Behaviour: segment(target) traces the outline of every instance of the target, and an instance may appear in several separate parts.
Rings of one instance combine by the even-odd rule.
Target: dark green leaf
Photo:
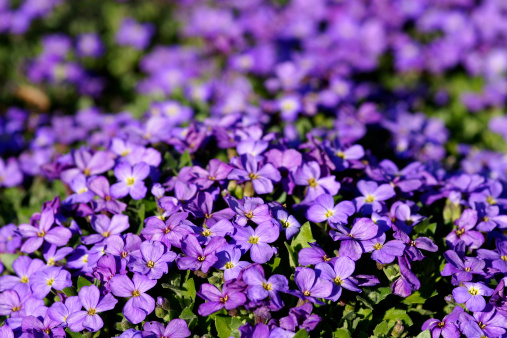
[[[285,245],[288,251],[289,255],[289,263],[291,268],[295,268],[296,266],[296,260],[294,252],[290,245],[286,242],[284,242]]]
[[[79,276],[78,279],[77,286],[78,292],[80,291],[83,286],[89,286],[93,284],[83,276]]]
[[[311,229],[310,222],[305,222],[301,227],[299,232],[292,240],[291,245],[290,245],[294,252],[296,253],[303,248],[307,247],[311,246],[307,243],[310,242],[315,242],[315,238],[314,240]]]
[[[350,333],[347,329],[341,328],[339,329],[338,329],[333,333],[333,337],[336,338],[349,338],[351,337]]]
[[[187,149],[181,156],[180,159],[179,163],[178,168],[181,169],[186,166],[191,166],[192,164],[192,159],[190,154]]]
[[[7,269],[9,272],[14,273],[14,271],[12,267],[13,262],[21,255],[16,254],[2,253],[0,255],[0,259],[6,270]]]
[[[404,310],[392,308],[386,312],[384,316],[384,320],[388,320],[393,321],[401,320],[406,324],[410,326],[414,323],[412,321],[411,319],[407,314],[405,310]]]
[[[293,338],[307,338],[308,336],[308,334],[306,330],[304,329],[299,330],[296,334],[296,335],[293,336]]]
[[[219,338],[228,338],[231,334],[230,323],[231,325],[231,317],[219,315],[218,314],[215,318],[215,325],[218,335]]]

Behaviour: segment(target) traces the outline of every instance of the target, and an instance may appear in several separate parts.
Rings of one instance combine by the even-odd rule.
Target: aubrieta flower
[[[457,252],[452,250],[449,250],[444,253],[444,256],[448,263],[445,266],[442,272],[441,271],[442,276],[446,276],[453,275],[452,281],[453,285],[458,285],[462,282],[468,282],[473,280],[473,274],[484,274],[483,270],[487,264],[482,260],[477,258],[469,257],[461,257]]]
[[[122,264],[126,265],[131,259],[133,254],[135,257],[140,248],[142,241],[140,237],[136,235],[131,233],[127,233],[124,237],[117,235],[113,235],[107,238],[105,242],[105,252],[121,258]]]
[[[357,187],[362,196],[355,198],[357,210],[362,212],[368,215],[374,212],[380,213],[385,207],[383,202],[397,195],[391,185],[387,184],[383,184],[379,186],[376,182],[372,181],[366,181],[362,180],[357,183]]]
[[[122,311],[124,317],[132,323],[137,324],[143,321],[155,308],[155,300],[150,296],[146,294],[146,291],[150,290],[157,284],[157,280],[151,279],[146,276],[135,273],[132,279],[125,275],[117,275],[112,277],[109,285],[112,292],[115,296],[120,297],[129,298]]]
[[[217,261],[214,265],[216,268],[224,271],[224,280],[227,281],[237,278],[242,270],[251,264],[250,262],[242,261],[241,260],[242,253],[239,247],[229,244],[227,244],[216,250]]]
[[[130,271],[145,275],[152,279],[159,279],[168,272],[168,263],[174,261],[177,255],[176,252],[168,251],[166,246],[162,242],[152,241],[146,241],[141,243],[139,253],[133,257],[136,257],[128,265]]]
[[[245,295],[242,290],[239,290],[231,286],[230,282],[226,282],[223,286],[221,291],[214,285],[206,283],[201,285],[200,291],[196,294],[207,301],[198,307],[198,314],[202,316],[207,316],[224,308],[227,310],[231,310],[243,305],[247,300]]]
[[[126,197],[124,196],[130,195],[135,200],[139,200],[145,197],[147,192],[147,189],[143,181],[150,174],[150,167],[144,162],[138,163],[132,167],[128,162],[119,162],[114,169],[115,177],[120,181],[111,186],[111,196],[116,199]]]
[[[48,317],[57,322],[62,324],[63,326],[67,326],[67,320],[70,315],[76,312],[81,311],[82,307],[82,304],[78,296],[69,296],[63,303],[62,301],[53,303],[48,309],[47,312]]]
[[[98,175],[108,171],[114,167],[114,161],[107,151],[99,151],[92,154],[89,150],[82,148],[71,151],[71,153],[74,164],[76,168],[65,170],[62,174],[62,180],[67,183],[70,183],[73,178],[80,173],[84,174],[87,177]]]
[[[329,231],[331,238],[335,241],[340,241],[340,247],[339,252],[340,256],[347,256],[356,261],[359,259],[364,251],[364,241],[370,240],[380,235],[378,226],[369,218],[360,218],[356,220],[351,229],[341,225],[337,225],[336,230]]]
[[[195,178],[194,178],[193,182],[201,189],[207,189],[212,186],[216,182],[222,182],[227,179],[229,174],[233,168],[227,164],[217,159],[213,159],[209,161],[208,166],[204,169],[198,166],[194,166],[192,169],[192,173]]]
[[[330,281],[317,276],[314,270],[310,268],[298,267],[296,270],[295,278],[295,282],[299,289],[300,290],[291,291],[287,292],[302,299],[303,300],[322,305],[324,303],[316,298],[326,298],[330,296],[333,290],[333,285]]]
[[[66,198],[63,203],[69,203],[73,204],[78,203],[88,203],[94,198],[95,194],[91,191],[89,189],[87,185],[87,177],[83,174],[78,174],[70,181],[69,186],[74,193]]]
[[[172,319],[165,328],[163,324],[156,322],[146,322],[143,327],[143,337],[150,338],[183,338],[190,337],[191,333],[186,322],[182,319]]]
[[[22,238],[17,231],[17,226],[13,224],[9,224],[0,228],[0,252],[10,253],[14,253],[21,246]]]
[[[45,298],[52,288],[56,290],[62,290],[65,288],[72,286],[71,276],[69,272],[61,267],[47,267],[43,270],[35,273],[30,280],[30,287],[35,298],[40,299]]]
[[[58,227],[52,227],[55,222],[54,211],[51,207],[42,211],[39,219],[35,226],[28,224],[22,224],[19,226],[19,230],[23,237],[27,237],[28,238],[22,246],[21,251],[28,253],[35,252],[45,241],[58,246],[66,245],[72,236],[72,234],[70,230],[64,227],[56,226]]]
[[[503,273],[507,273],[507,241],[501,241],[497,238],[496,244],[497,250],[495,251],[484,249],[477,249],[477,256],[482,259],[486,260],[491,261],[491,267]]]
[[[451,248],[455,245],[458,240],[463,240],[467,246],[471,249],[476,249],[482,246],[484,242],[484,236],[478,231],[473,230],[477,223],[477,211],[470,209],[465,209],[460,218],[455,221],[455,225],[459,228],[457,230],[453,230],[450,234],[446,236],[446,241]]]
[[[230,243],[239,246],[244,253],[250,250],[250,256],[253,262],[262,264],[268,262],[277,250],[268,244],[277,240],[279,236],[279,231],[277,226],[270,221],[267,221],[260,224],[254,229],[249,226],[236,228]]]
[[[274,190],[273,182],[278,182],[282,179],[280,173],[272,164],[268,163],[259,168],[259,164],[255,157],[249,154],[244,154],[240,156],[238,164],[239,168],[231,170],[227,178],[231,180],[236,180],[240,182],[244,182],[251,181],[254,189],[257,194],[265,194],[270,193]]]
[[[319,223],[320,222],[329,221],[330,224],[348,224],[348,217],[355,213],[355,207],[353,203],[349,201],[343,201],[339,203],[335,206],[333,197],[328,194],[322,194],[316,198],[306,213],[307,219],[313,222]]]
[[[323,249],[316,243],[308,243],[311,247],[301,249],[298,254],[298,260],[299,264],[303,266],[314,265],[324,262],[331,262],[337,259],[336,257],[329,257]]]
[[[432,252],[437,252],[438,248],[430,238],[424,237],[419,237],[413,240],[405,233],[401,231],[398,231],[393,234],[393,237],[400,240],[406,244],[405,252],[411,261],[418,261],[423,260],[425,256],[421,253],[420,249]]]
[[[452,294],[457,303],[465,303],[468,310],[476,312],[481,311],[486,307],[486,302],[483,296],[491,296],[493,293],[493,289],[489,288],[482,282],[472,283],[474,282],[464,282],[462,286],[455,288],[452,292]]]
[[[118,302],[110,292],[101,298],[99,289],[94,285],[89,286],[83,286],[79,292],[78,296],[82,306],[84,307],[86,311],[79,311],[71,313],[67,319],[67,323],[71,331],[76,332],[82,331],[85,329],[95,332],[102,328],[104,324],[102,318],[97,314],[113,309]]]
[[[371,258],[381,264],[388,264],[394,261],[396,257],[402,256],[405,250],[406,244],[399,240],[393,240],[386,242],[386,235],[382,234],[381,236],[362,242],[365,252],[372,252]]]
[[[281,208],[277,208],[274,212],[274,216],[273,220],[279,224],[280,231],[286,232],[285,233],[287,241],[293,238],[299,231],[301,225],[294,216],[290,215],[287,211]]]
[[[353,145],[345,149],[340,143],[337,137],[332,144],[328,142],[324,148],[332,161],[335,165],[337,171],[342,171],[350,167],[350,161],[360,160],[365,155],[364,148],[360,145]]]
[[[27,316],[22,319],[21,324],[21,329],[23,333],[22,337],[63,337],[66,335],[64,329],[60,327],[58,322],[53,320],[46,314],[42,320],[32,315]]]
[[[27,306],[31,306],[35,308],[42,306],[44,306],[44,300],[31,297],[31,290],[27,286],[23,285],[18,285],[13,288],[4,292],[0,293],[0,316],[8,316],[11,318],[20,318],[20,322],[24,316],[30,314],[25,311]]]
[[[192,228],[184,223],[188,216],[188,212],[178,212],[171,215],[165,222],[158,217],[154,216],[146,219],[146,227],[141,232],[141,234],[154,241],[161,241],[169,248],[173,246],[180,248],[183,237],[191,233],[192,232]]]
[[[99,199],[92,200],[92,204],[95,212],[106,211],[110,212],[114,214],[119,214],[125,210],[127,206],[125,203],[113,199],[109,182],[104,176],[98,176],[91,179],[88,183],[88,187]]]
[[[442,321],[434,318],[428,319],[422,326],[421,330],[429,330],[433,338],[437,338],[441,336],[445,338],[460,338],[460,332],[456,324],[459,318],[460,314],[464,312],[463,308],[456,306],[451,313],[443,318]]]
[[[82,243],[87,245],[91,244],[102,243],[109,237],[113,235],[119,235],[130,227],[128,216],[124,215],[114,215],[111,219],[105,215],[100,214],[92,216],[90,221],[92,228],[99,234],[94,234],[82,237]]]
[[[288,281],[286,277],[281,275],[276,274],[266,279],[262,267],[258,265],[255,265],[243,271],[242,279],[248,285],[247,294],[248,298],[253,301],[261,301],[269,296],[274,305],[279,308],[283,307],[283,302],[278,292],[288,292]]]
[[[315,200],[319,196],[326,193],[332,196],[337,194],[341,186],[339,182],[336,182],[336,177],[332,175],[324,177],[321,177],[321,168],[317,162],[312,161],[310,162],[304,163],[299,167],[291,172],[292,177],[296,185],[307,186],[307,189],[304,202],[310,202]]]
[[[219,236],[220,237],[230,236],[234,232],[234,228],[231,222],[222,218],[221,220],[215,223],[209,227],[205,226],[206,227],[201,228],[194,226],[192,228],[197,235],[197,238],[200,243],[207,245],[213,237]]]
[[[362,291],[350,277],[355,269],[355,262],[347,257],[339,257],[332,261],[319,263],[315,266],[315,270],[320,277],[332,282],[333,282],[333,286],[332,291],[327,298],[333,301],[337,301],[340,297],[342,292],[342,288],[352,291],[358,292],[362,292]]]
[[[122,22],[120,27],[116,35],[115,39],[118,44],[122,46],[130,46],[138,50],[143,50],[149,45],[151,37],[154,33],[154,28],[152,24],[141,24],[137,22],[131,18],[125,18]]]
[[[177,261],[178,268],[181,270],[191,270],[193,271],[200,270],[206,274],[212,266],[216,263],[218,259],[216,255],[216,251],[227,243],[223,237],[213,237],[203,250],[196,237],[192,235],[187,235],[182,241],[181,249],[185,257],[179,257]]]
[[[504,316],[495,310],[490,308],[488,311],[482,312],[474,312],[472,316],[465,312],[460,312],[459,320],[461,331],[468,337],[476,338],[487,337],[501,337],[506,333],[507,323]]]
[[[272,218],[269,211],[269,207],[261,198],[253,197],[245,197],[241,202],[231,197],[227,199],[227,201],[231,209],[237,214],[234,221],[236,225],[242,226],[246,225],[248,221],[258,224],[271,220]]]
[[[23,174],[19,167],[18,162],[13,158],[8,159],[6,164],[3,158],[0,158],[0,187],[9,187],[18,186],[23,180]]]
[[[20,256],[12,263],[12,267],[16,275],[6,275],[0,276],[0,292],[3,291],[13,289],[17,285],[21,285],[28,286],[31,279],[32,275],[44,269],[46,265],[41,260],[36,258],[32,259],[26,256]]]

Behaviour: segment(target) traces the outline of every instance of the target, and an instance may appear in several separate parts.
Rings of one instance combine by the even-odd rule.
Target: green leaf
[[[215,325],[218,335],[219,338],[228,338],[231,334],[230,323],[231,325],[231,317],[219,315],[218,314],[215,318]]]
[[[406,324],[410,326],[414,324],[413,323],[411,319],[408,315],[405,310],[390,308],[385,314],[383,319],[385,320],[389,320],[394,321],[401,320]]]
[[[350,332],[347,329],[341,328],[339,329],[338,329],[333,333],[333,337],[336,338],[351,338]]]
[[[139,226],[136,233],[139,236],[144,227],[145,213],[145,205],[143,204],[142,203],[138,211],[139,221],[140,221]]]
[[[299,232],[293,239],[291,243],[291,247],[294,251],[295,252],[300,252],[298,251],[305,247],[309,247],[311,246],[307,243],[310,242],[315,242],[315,238],[314,240],[311,229],[310,222],[305,222],[301,227]]]
[[[308,334],[306,330],[304,329],[299,330],[296,334],[296,335],[293,336],[293,338],[307,338],[308,336]]]
[[[19,257],[21,256],[17,254],[1,253],[0,255],[0,259],[2,263],[7,270],[12,273],[14,273],[14,271],[12,267],[13,262]]]
[[[422,296],[420,291],[417,291],[413,293],[409,296],[402,300],[404,301],[401,301],[405,304],[424,304],[426,300],[437,295],[438,293],[435,289],[429,297],[424,297]]]
[[[62,290],[65,295],[69,297],[72,296],[77,296],[78,294],[74,288],[72,287],[67,287]]]
[[[89,286],[93,284],[88,280],[85,278],[79,275],[77,285],[78,292],[80,291],[83,286]]]
[[[375,327],[374,332],[373,332],[376,337],[380,337],[384,336],[388,334],[390,330],[390,326],[388,322],[386,321],[384,321],[380,323]]]
[[[190,154],[187,149],[181,156],[180,159],[178,167],[180,169],[182,169],[184,167],[193,165],[192,164],[192,159]]]
[[[268,264],[271,269],[271,274],[275,274],[276,269],[278,268],[281,262],[281,258],[279,257],[275,257],[272,263],[268,263]]]
[[[367,293],[368,298],[373,302],[376,304],[377,304],[386,298],[387,296],[391,294],[391,288],[389,287],[381,287],[374,291],[372,291]]]
[[[84,336],[79,332],[73,332],[68,328],[66,328],[65,331],[71,338],[81,338]]]
[[[431,334],[429,330],[424,330],[426,331],[423,331],[416,336],[416,338],[431,338]]]
[[[239,329],[242,325],[246,324],[246,319],[241,319],[238,317],[232,317],[230,328],[232,332],[231,335],[236,338],[240,338],[240,334]]]
[[[295,268],[296,266],[296,260],[294,252],[291,246],[286,242],[284,242],[285,245],[288,251],[289,255],[289,263],[291,268]]]

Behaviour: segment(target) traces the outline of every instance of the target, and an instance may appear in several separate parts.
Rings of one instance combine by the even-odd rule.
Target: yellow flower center
[[[88,254],[84,255],[82,259],[84,263],[87,263],[88,261],[88,255],[86,255]]]
[[[13,238],[12,236],[8,236],[7,241],[11,241]]]
[[[106,195],[104,199],[106,200],[104,201],[111,201],[112,199],[113,198],[109,195]]]
[[[486,199],[489,204],[494,205],[497,203],[497,202],[493,196],[488,196],[487,199]]]
[[[366,204],[367,203],[371,203],[374,202],[375,198],[373,195],[369,194],[368,194],[365,199]]]
[[[345,159],[345,154],[341,151],[340,150],[335,153],[336,156],[341,158],[344,159]]]
[[[272,284],[263,282],[262,286],[263,286],[264,289],[269,291],[272,290]]]
[[[326,255],[323,256],[323,261],[325,261],[326,262],[331,260],[331,258],[330,258]]]
[[[48,261],[47,265],[49,266],[53,266],[55,262],[54,263],[54,258],[52,257],[51,256],[48,260]]]
[[[500,258],[504,261],[506,261],[507,263],[507,255],[502,255]]]
[[[470,267],[466,267],[464,270],[464,271],[469,272],[471,271],[471,268]]]
[[[128,252],[124,251],[121,253],[121,257],[124,258],[126,258],[128,256]]]
[[[306,296],[310,296],[311,292],[310,294],[310,291],[307,290],[303,292],[303,295]]]
[[[225,295],[225,297],[220,297],[220,301],[221,303],[225,303],[227,302],[229,298],[228,295]]]
[[[130,154],[131,150],[130,149],[126,149],[127,150],[123,150],[121,153],[121,156],[128,156],[126,155]]]
[[[455,231],[455,232],[458,237],[464,234],[465,233],[465,229],[463,228],[461,229],[459,229]]]
[[[106,231],[105,230],[102,234],[102,236],[107,238],[108,237],[110,236],[110,232]]]
[[[213,180],[214,181],[215,180],[215,176],[213,176],[209,175],[208,178],[209,180]]]
[[[440,328],[443,328],[445,326],[445,322],[440,322],[436,325]]]
[[[259,176],[257,174],[251,173],[249,175],[250,179],[254,180],[258,178]]]
[[[249,211],[248,213],[244,213],[245,217],[249,219],[253,218],[253,211]]]
[[[248,241],[248,243],[255,244],[257,244],[259,241],[259,237],[257,236],[251,236]]]
[[[211,235],[212,234],[210,230],[209,229],[205,229],[205,230],[201,232],[202,235],[207,237]]]
[[[82,188],[78,190],[78,194],[82,194],[87,192],[88,190],[89,189],[85,187],[83,188]]]
[[[311,178],[307,180],[309,181],[308,182],[309,186],[314,188],[315,187],[318,185],[315,179],[316,178]]]
[[[199,262],[203,262],[205,260],[205,256],[198,256],[197,259]]]
[[[96,309],[94,308],[90,308],[88,311],[88,315],[92,316],[96,314]]]
[[[166,234],[167,234],[172,231],[171,230],[169,227],[165,229],[164,232]]]
[[[21,280],[19,280],[23,283],[27,283],[29,282],[29,278],[26,276],[22,276]]]
[[[48,279],[46,283],[48,286],[52,286],[54,282],[54,278],[49,278],[51,279]]]
[[[83,169],[85,170],[83,171],[85,176],[90,176],[91,172],[90,169],[86,168],[87,169]]]
[[[11,310],[13,311],[11,312],[17,312],[21,310],[21,306],[13,306]]]
[[[40,237],[44,237],[45,236],[45,232],[43,229],[42,231],[37,233],[37,236]]]
[[[489,217],[485,216],[483,218],[483,222],[488,222],[489,221]]]
[[[379,250],[384,246],[380,243],[377,243],[373,246],[375,250]]]
[[[150,261],[147,262],[147,267],[151,269],[152,268],[156,265],[155,264],[154,262],[150,260]]]
[[[227,269],[230,269],[234,267],[234,264],[231,262],[227,262],[225,265],[226,270]]]
[[[476,287],[471,287],[468,291],[471,295],[475,296],[479,294],[479,289],[475,288]]]
[[[486,324],[485,324],[480,321],[479,322],[478,324],[481,329],[484,329],[486,326]]]
[[[135,181],[135,178],[133,177],[128,177],[126,180],[126,182],[127,186],[131,186],[134,185]]]
[[[139,289],[138,291],[137,289],[133,291],[132,294],[133,297],[139,297],[140,295]]]
[[[326,218],[328,218],[334,215],[334,211],[332,210],[327,210],[327,212],[325,214]]]
[[[340,285],[344,282],[343,281],[340,277],[335,277],[333,281],[337,284]]]

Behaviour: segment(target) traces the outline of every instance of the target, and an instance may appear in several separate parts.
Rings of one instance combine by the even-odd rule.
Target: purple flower
[[[145,220],[146,226],[141,232],[141,234],[154,241],[161,241],[169,248],[173,246],[180,248],[183,237],[184,237],[192,232],[192,228],[184,223],[188,216],[188,212],[178,212],[173,214],[164,222],[163,220],[155,216]]]
[[[35,307],[39,307],[44,305],[43,300],[38,300],[31,297],[31,291],[27,286],[23,285],[16,285],[13,289],[0,293],[0,316],[9,316],[12,318],[23,317],[27,315],[26,308],[25,304]],[[28,300],[30,299],[34,300],[30,303]]]
[[[448,263],[445,266],[442,272],[441,271],[442,276],[446,276],[453,275],[452,284],[454,285],[458,285],[462,282],[470,282],[473,278],[473,274],[483,274],[483,270],[486,264],[483,260],[471,257],[460,257],[457,252],[452,250],[449,250],[444,253],[444,256]]]
[[[94,212],[106,211],[110,212],[114,214],[119,214],[125,210],[127,206],[126,204],[119,201],[114,200],[111,195],[110,186],[108,180],[103,176],[99,176],[91,179],[88,183],[88,187],[95,195],[99,197],[99,200],[93,200],[92,203],[94,207]]]
[[[321,178],[321,170],[319,164],[316,162],[312,161],[304,164],[296,170],[291,172],[292,177],[296,185],[307,186],[307,189],[304,202],[310,202],[314,200],[319,196],[326,193],[332,196],[336,195],[340,188],[340,183],[335,181],[336,177],[332,175]]]
[[[463,240],[467,246],[471,249],[476,249],[482,246],[484,242],[484,237],[479,231],[472,230],[475,226],[477,222],[477,211],[470,209],[465,209],[460,218],[454,222],[459,229],[453,231],[446,237],[446,241],[451,248],[455,245],[458,240]]]
[[[409,262],[407,258],[403,256],[398,257],[398,263],[400,270],[400,276],[391,286],[391,292],[404,298],[408,296],[414,291],[420,288],[421,284],[416,275],[410,270],[411,268]]]
[[[478,212],[478,216],[479,222],[476,227],[477,230],[485,232],[490,232],[496,228],[503,229],[507,228],[507,215],[501,215],[499,206],[485,206],[482,204],[477,204],[477,203],[473,205]]]
[[[463,313],[463,309],[457,305],[450,314],[444,317],[442,321],[432,318],[424,322],[421,329],[425,330],[429,329],[433,338],[437,338],[441,336],[448,338],[460,338],[460,333],[456,324],[460,314]]]
[[[254,265],[243,272],[243,281],[248,284],[247,295],[249,299],[256,302],[264,299],[269,296],[274,305],[280,308],[283,307],[283,302],[278,292],[288,292],[288,279],[284,276],[275,274],[266,280],[262,267]]]
[[[224,271],[224,280],[227,281],[237,278],[240,273],[243,269],[251,264],[251,263],[244,261],[240,261],[242,254],[240,249],[234,245],[227,244],[223,246],[220,250],[216,252],[217,262],[213,265],[217,268]]]
[[[383,233],[380,237],[374,238],[370,240],[365,241],[362,243],[366,252],[370,252],[373,251],[371,258],[381,264],[388,264],[394,261],[395,258],[403,255],[405,250],[406,244],[399,240],[394,240],[385,242],[387,236]]]
[[[197,235],[197,238],[199,242],[205,245],[210,242],[212,238],[217,236],[221,237],[230,236],[234,232],[234,228],[231,222],[227,220],[223,219],[215,223],[209,227],[200,228],[195,226],[192,227],[194,231]]]
[[[150,338],[183,338],[190,337],[191,333],[186,322],[182,319],[173,319],[168,323],[166,327],[162,324],[158,322],[146,322],[143,327],[143,337]]]
[[[43,270],[35,273],[30,280],[30,287],[33,293],[34,298],[41,299],[45,298],[52,288],[56,290],[63,290],[64,288],[72,286],[71,276],[69,272],[65,270],[61,267],[48,267]]]
[[[44,304],[43,300],[36,299],[27,294],[23,294],[23,291],[17,290],[20,295],[19,297],[11,297],[15,295],[10,295],[9,299],[2,299],[2,301],[6,300],[6,304],[2,302],[2,304],[8,305],[11,312],[13,308],[18,311],[13,311],[10,317],[6,321],[7,325],[9,325],[13,330],[17,331],[22,329],[22,319],[28,316],[33,316],[39,318],[44,318],[48,308]],[[27,291],[28,287],[23,289]],[[5,293],[1,294],[5,296]]]
[[[468,310],[476,312],[481,311],[486,307],[486,303],[483,296],[491,296],[493,293],[493,289],[491,289],[481,282],[474,283],[470,282],[464,282],[462,286],[455,288],[452,292],[454,298],[457,303],[465,303]]]
[[[212,226],[216,223],[222,220],[230,220],[236,214],[232,209],[228,208],[223,209],[218,211],[213,211],[213,207],[214,201],[213,197],[210,193],[206,192],[202,192],[198,194],[198,195],[196,200],[189,204],[189,208],[194,216],[198,218],[204,218],[205,226]]]
[[[299,231],[301,225],[294,216],[290,215],[287,211],[281,208],[277,208],[274,212],[275,216],[274,221],[278,222],[280,231],[285,231],[286,239],[289,240],[296,235]]]
[[[394,227],[396,231],[400,230],[408,234],[410,234],[412,230],[413,226],[419,223],[423,218],[422,216],[418,215],[413,215],[409,205],[400,203],[395,206],[396,208],[394,214],[395,218]],[[396,202],[391,209],[392,210]]]
[[[95,195],[93,192],[88,189],[86,176],[83,174],[78,174],[70,181],[69,185],[74,193],[66,198],[63,203],[69,203],[73,204],[78,203],[87,203],[91,201]]]
[[[86,329],[94,332],[102,328],[104,324],[102,318],[97,314],[113,309],[118,301],[114,298],[112,294],[108,293],[104,297],[100,297],[99,289],[96,286],[93,285],[89,286],[83,286],[79,292],[78,296],[81,303],[86,311],[81,311],[73,312],[66,320],[71,331],[78,332]]]
[[[320,277],[317,277],[315,271],[309,268],[300,267],[296,269],[295,278],[295,282],[299,289],[295,291],[290,291],[289,293],[302,299],[314,303],[323,305],[324,303],[316,298],[326,298],[330,296],[333,289],[333,284],[329,281]]]
[[[437,252],[438,248],[431,239],[424,237],[419,237],[414,240],[410,239],[410,237],[405,233],[401,231],[398,231],[394,233],[393,237],[400,240],[406,244],[405,252],[411,261],[420,261],[425,257],[419,249],[420,249],[432,252]]]
[[[65,170],[62,174],[61,179],[66,183],[70,183],[73,178],[80,173],[84,174],[87,177],[98,175],[108,171],[114,167],[114,160],[107,151],[99,151],[93,154],[89,151],[83,148],[80,149],[74,150],[71,153],[73,161],[76,166],[76,168]]]
[[[3,158],[0,158],[0,187],[4,186],[9,187],[17,186],[22,183],[23,179],[23,175],[15,158],[11,158],[5,163]]]
[[[362,180],[357,183],[357,187],[362,196],[355,199],[357,210],[359,210],[365,214],[370,214],[373,212],[380,212],[384,209],[384,205],[382,202],[391,198],[397,195],[391,185],[387,184],[383,184],[379,186],[376,182],[372,181],[366,181]]]
[[[22,237],[18,234],[16,225],[12,224],[8,224],[0,228],[0,252],[13,253],[21,247]]]
[[[131,281],[126,275],[117,275],[112,278],[110,282],[110,289],[115,296],[120,297],[130,298],[125,305],[122,312],[125,318],[135,325],[143,321],[155,308],[155,300],[150,296],[145,293],[157,284],[157,280],[150,279],[146,276],[135,273]]]
[[[507,273],[507,241],[503,241],[497,240],[496,244],[497,248],[497,252],[492,250],[480,249],[477,250],[477,254],[480,258],[491,261],[491,266],[499,271],[503,273]]]
[[[200,269],[202,272],[207,273],[212,266],[216,263],[218,259],[215,253],[221,247],[228,243],[226,241],[223,237],[213,237],[203,250],[197,239],[192,235],[187,235],[182,242],[182,252],[187,256],[178,258],[177,263],[179,270],[190,270],[195,271]]]
[[[253,262],[262,264],[268,262],[275,253],[277,251],[268,244],[277,240],[279,235],[278,227],[270,221],[266,221],[257,226],[255,230],[250,227],[236,228],[231,240],[231,244],[234,244],[240,247],[243,252],[250,250],[250,256]]]
[[[355,213],[355,207],[353,203],[349,201],[345,201],[338,203],[335,207],[333,197],[328,194],[322,194],[316,198],[306,213],[307,219],[313,222],[317,223],[327,221],[331,224],[348,224],[348,217]]]
[[[63,324],[63,326],[67,326],[67,320],[70,315],[81,310],[82,308],[82,304],[78,296],[71,296],[66,299],[65,302],[56,302],[51,305],[47,310],[47,314],[52,320]]]
[[[18,227],[23,237],[28,237],[28,238],[21,248],[22,252],[31,253],[35,251],[42,245],[44,241],[58,246],[62,246],[67,244],[72,235],[71,231],[69,229],[62,227],[52,227],[55,222],[54,211],[51,207],[42,211],[40,215],[40,219],[35,226],[28,224],[22,224]]]
[[[162,242],[146,241],[140,245],[139,257],[137,257],[128,264],[128,266],[132,272],[136,272],[147,276],[151,279],[159,279],[168,272],[168,262],[173,262],[176,258],[177,254],[171,251],[167,251],[165,246]]]
[[[241,226],[245,226],[249,220],[257,224],[259,224],[271,220],[272,218],[269,212],[269,207],[264,202],[261,198],[255,198],[245,197],[242,202],[235,199],[231,197],[227,201],[232,210],[237,214],[235,220],[235,224]]]
[[[321,278],[333,282],[333,286],[332,291],[328,297],[326,297],[333,301],[337,301],[340,297],[342,292],[342,287],[351,291],[362,292],[362,291],[350,277],[355,269],[355,262],[347,257],[340,257],[333,261],[318,263],[315,268],[315,270]]]
[[[115,38],[116,42],[117,43],[122,46],[130,46],[138,50],[143,50],[149,45],[151,37],[154,33],[154,26],[151,24],[141,24],[137,22],[131,18],[125,18],[121,24],[121,26],[118,31]]]
[[[273,183],[279,182],[281,178],[280,172],[272,165],[268,163],[259,168],[258,162],[255,157],[249,154],[244,154],[240,156],[240,163],[238,163],[239,169],[233,169],[229,174],[227,178],[231,180],[235,180],[242,182],[251,181],[254,189],[257,194],[265,194],[270,193],[274,190]]]
[[[150,167],[145,162],[141,162],[132,167],[128,162],[122,162],[117,164],[114,170],[114,174],[119,181],[111,186],[111,196],[116,199],[126,197],[129,193],[133,200],[138,200],[144,198],[147,192],[147,189],[143,181],[150,174]]]
[[[291,170],[295,170],[301,165],[302,161],[302,157],[301,153],[294,149],[287,149],[282,151],[277,149],[272,149],[265,153],[265,155],[268,163],[273,164],[279,171],[282,177],[281,181],[283,189],[289,194],[292,194],[293,190],[296,185],[293,180],[292,176],[289,174]]]
[[[92,227],[98,234],[94,234],[82,237],[82,243],[87,245],[91,244],[102,243],[109,237],[113,235],[118,235],[122,232],[128,229],[130,226],[127,215],[115,215],[110,219],[105,215],[93,215],[90,222]]]
[[[58,326],[61,324],[51,319],[46,313],[42,321],[38,318],[32,315],[27,316],[22,319],[21,324],[21,328],[23,333],[23,337],[49,337],[65,337],[66,335],[64,329]]]
[[[340,145],[339,139],[336,137],[332,145],[328,143],[324,148],[331,160],[336,166],[336,170],[342,171],[349,168],[351,159],[353,161],[361,159],[365,153],[363,147],[360,145],[353,145],[346,149]]]
[[[20,256],[13,262],[12,267],[16,276],[8,275],[0,276],[0,291],[3,291],[13,289],[17,285],[28,286],[33,274],[45,268],[45,264],[39,259],[32,259],[26,256]]]
[[[324,262],[331,262],[337,259],[336,257],[330,258],[322,248],[316,243],[308,243],[311,247],[301,249],[298,254],[298,260],[299,264],[303,266],[314,265]]]
[[[370,240],[378,236],[379,228],[370,218],[361,218],[356,220],[351,230],[345,227],[340,225],[337,226],[337,231],[331,231],[330,234],[334,241],[341,241],[339,252],[340,256],[347,256],[354,260],[358,260],[364,251],[363,241]]]
[[[223,286],[221,292],[215,285],[204,283],[206,284],[201,285],[200,291],[196,294],[207,301],[200,305],[198,310],[199,316],[207,316],[218,311],[223,308],[227,310],[234,309],[244,304],[247,300],[245,295],[242,291],[232,287],[230,287],[230,283],[226,282]]]
[[[104,47],[98,35],[93,33],[89,33],[87,34],[81,34],[78,38],[76,49],[79,55],[83,57],[100,57],[104,52]]]
[[[217,159],[213,159],[208,162],[207,170],[197,166],[192,167],[192,173],[195,178],[194,178],[193,182],[201,189],[207,189],[212,186],[216,182],[222,182],[227,179],[230,172],[233,168],[227,164]]]
[[[105,242],[105,253],[111,254],[115,256],[119,256],[125,264],[131,260],[133,254],[135,257],[139,250],[142,241],[140,237],[136,235],[131,233],[127,233],[124,238],[118,235],[114,235],[107,238]]]

